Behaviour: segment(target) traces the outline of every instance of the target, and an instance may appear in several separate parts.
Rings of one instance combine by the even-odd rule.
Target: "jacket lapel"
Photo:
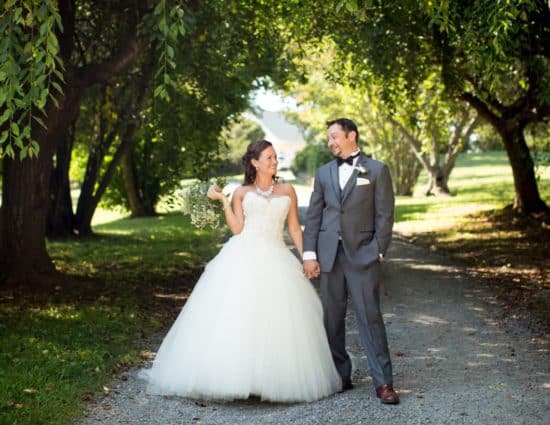
[[[341,192],[339,182],[338,170],[338,166],[336,161],[331,162],[330,171],[330,178],[332,183],[333,189],[338,199],[342,198],[341,197]]]

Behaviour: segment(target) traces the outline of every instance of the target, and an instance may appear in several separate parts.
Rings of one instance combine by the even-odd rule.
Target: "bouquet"
[[[218,187],[223,188],[227,184],[226,179],[218,177],[214,179],[205,181],[199,181],[183,189],[180,194],[181,198],[181,202],[175,202],[181,205],[181,209],[184,214],[189,216],[191,221],[192,225],[200,229],[207,227],[214,229],[218,228],[223,221],[224,214],[221,202],[209,199],[206,195],[209,188],[212,184],[216,184]]]

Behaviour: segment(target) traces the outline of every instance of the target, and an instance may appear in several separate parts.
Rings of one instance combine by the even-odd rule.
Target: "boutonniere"
[[[353,167],[355,168],[354,169],[358,171],[359,174],[367,174],[369,171],[369,169],[361,165],[357,165]]]

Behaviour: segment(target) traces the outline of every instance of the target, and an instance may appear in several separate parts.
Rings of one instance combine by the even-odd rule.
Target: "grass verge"
[[[48,248],[58,268],[65,275],[52,285],[42,288],[24,288],[0,291],[0,424],[67,424],[79,415],[85,402],[109,391],[104,385],[112,376],[140,358],[139,340],[150,333],[171,322],[181,307],[207,260],[213,256],[222,238],[221,234],[195,230],[182,215],[164,215],[153,218],[139,219],[122,219],[95,227],[96,235],[88,239],[48,243]]]

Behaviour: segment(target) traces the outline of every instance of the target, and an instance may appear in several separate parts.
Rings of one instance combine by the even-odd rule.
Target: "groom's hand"
[[[303,263],[303,268],[305,276],[309,279],[315,278],[319,276],[320,272],[320,266],[317,260],[304,260]]]

